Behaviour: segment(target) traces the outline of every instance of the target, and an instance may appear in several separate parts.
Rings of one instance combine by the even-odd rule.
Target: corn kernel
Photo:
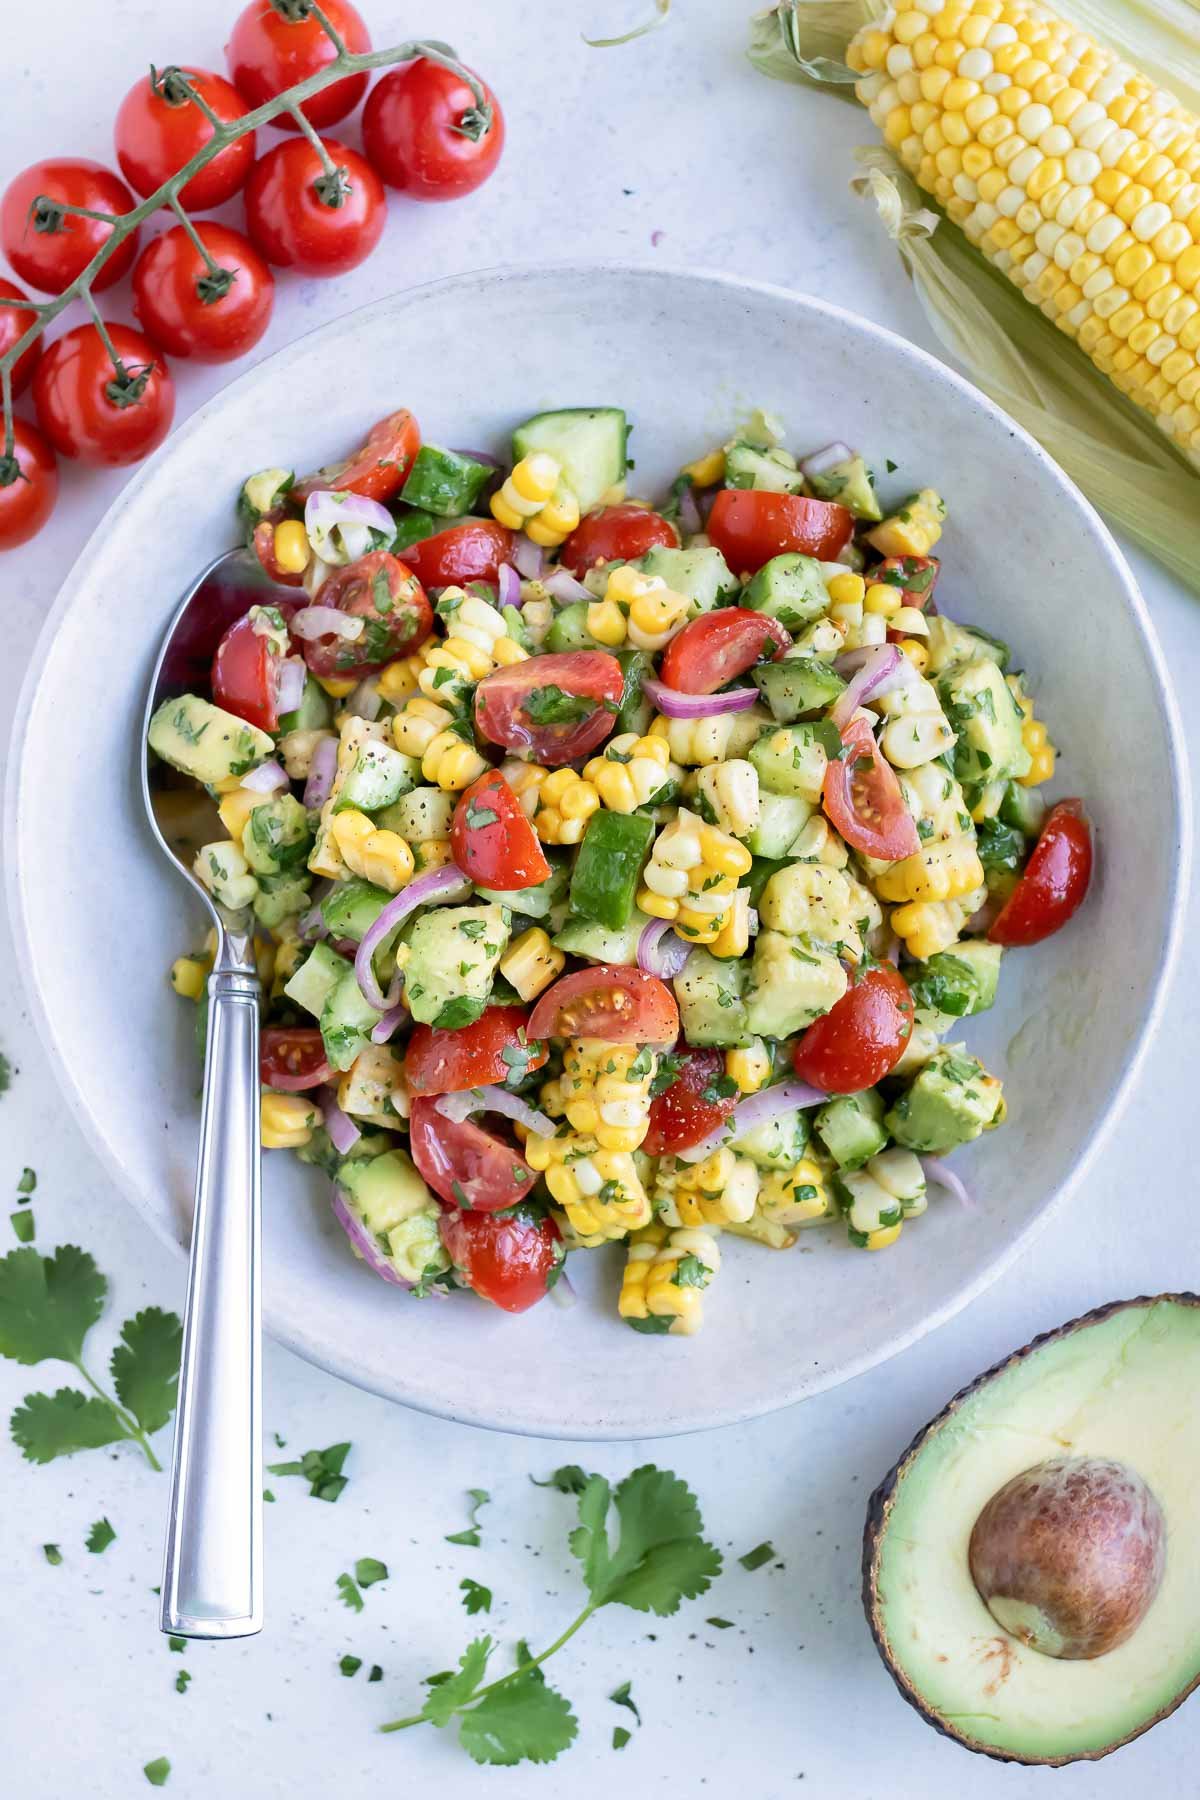
[[[299,520],[284,520],[276,525],[273,537],[273,551],[275,560],[281,570],[287,573],[303,573],[310,559],[311,550],[304,524]]]

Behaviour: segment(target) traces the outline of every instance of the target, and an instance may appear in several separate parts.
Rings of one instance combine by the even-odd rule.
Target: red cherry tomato
[[[529,1022],[529,1035],[541,1043],[550,1038],[600,1038],[615,1043],[673,1044],[679,1033],[679,1012],[673,993],[660,979],[633,967],[600,964],[563,977],[539,998]]]
[[[511,561],[515,536],[512,530],[490,520],[468,519],[462,523],[406,546],[405,558],[426,587],[435,588],[451,585],[464,585],[472,581],[497,582],[500,565]]]
[[[606,652],[581,651],[542,655],[502,669],[483,679],[475,689],[474,709],[476,728],[486,740],[516,751],[530,751],[537,762],[556,767],[592,752],[611,733],[623,692],[623,674],[617,659]]]
[[[304,139],[291,139],[276,145],[255,163],[245,191],[246,218],[250,235],[268,261],[318,278],[343,274],[363,263],[377,245],[384,226],[387,206],[379,178],[363,157],[332,139],[322,140],[345,179],[332,188],[315,149]],[[340,191],[341,199],[332,205],[322,195]]]
[[[869,725],[863,717],[852,718],[841,734],[849,753],[828,763],[823,784],[823,808],[843,839],[859,852],[891,863],[919,851],[920,840],[915,823],[906,808],[896,775],[880,753]]]
[[[522,1074],[542,1067],[547,1060],[546,1046],[528,1038],[526,1010],[521,1006],[491,1006],[471,1026],[449,1029],[420,1024],[414,1026],[405,1053],[405,1076],[411,1095],[430,1096],[506,1082],[516,1072]]]
[[[590,568],[616,560],[634,560],[655,546],[678,547],[679,538],[675,528],[657,512],[628,503],[599,508],[585,515],[578,526],[564,542],[558,559],[578,578]]]
[[[457,866],[480,886],[495,890],[516,890],[536,885],[550,878],[550,866],[536,834],[507,781],[495,770],[481,777],[463,792],[456,805],[451,832],[452,855]]]
[[[114,128],[115,151],[123,176],[140,195],[149,197],[210,141],[215,129],[207,114],[184,90],[189,83],[223,124],[240,119],[247,109],[237,89],[219,75],[190,67],[171,68],[143,78],[129,90],[119,109]],[[255,140],[253,131],[224,148],[181,188],[179,200],[189,212],[208,210],[226,202],[243,187],[255,158]]]
[[[303,477],[294,484],[291,494],[296,501],[304,501],[312,492],[324,489],[353,492],[382,503],[393,497],[403,484],[421,445],[420,431],[414,416],[404,408],[378,421],[371,429],[364,443],[349,456]]]
[[[716,496],[707,521],[707,533],[736,574],[753,573],[771,558],[786,552],[799,552],[824,560],[834,560],[852,536],[853,515],[838,503],[766,491],[723,489]]]
[[[275,526],[285,515],[283,509],[278,509],[260,519],[254,528],[251,541],[251,546],[264,571],[273,582],[279,585],[298,587],[303,586],[303,572],[284,571],[275,556],[274,543]]]
[[[368,621],[360,637],[352,641],[333,636],[303,641],[303,655],[312,674],[321,677],[372,672],[392,659],[417,648],[428,637],[433,625],[433,612],[425,592],[408,567],[388,552],[378,550],[330,574],[319,591],[317,603]]]
[[[0,356],[5,355],[39,317],[33,307],[0,306]],[[27,386],[42,352],[42,339],[36,339],[21,355],[12,369],[12,390],[14,395],[19,394]],[[28,296],[15,284],[0,277],[0,297],[7,299],[25,300]]]
[[[1080,799],[1071,797],[1056,804],[1049,813],[1037,843],[1016,886],[990,928],[987,936],[994,942],[1009,946],[1026,946],[1037,943],[1061,929],[1074,914],[1087,894],[1093,867],[1093,849],[1090,825]]]
[[[36,427],[19,417],[14,420],[14,444],[11,462],[0,453],[0,550],[12,549],[32,538],[46,522],[53,511],[58,489],[57,461],[53,449]]]
[[[328,65],[336,55],[335,46],[314,15],[288,18],[287,9],[275,7],[270,0],[251,0],[236,21],[225,51],[231,78],[250,108],[259,106]],[[321,130],[341,120],[358,106],[367,85],[366,73],[346,77],[304,102],[301,109],[311,124]],[[322,11],[349,50],[359,55],[372,49],[366,25],[349,0],[322,0]],[[272,122],[284,131],[299,129],[286,113]]]
[[[255,629],[255,622],[247,615],[235,621],[222,638],[213,657],[211,681],[213,699],[216,704],[262,730],[274,734],[278,728],[277,700],[280,659],[269,635]]]
[[[450,1120],[438,1110],[432,1098],[418,1097],[412,1101],[410,1120],[410,1149],[415,1165],[430,1188],[447,1204],[481,1212],[494,1212],[520,1203],[538,1178],[515,1149],[470,1120]]]
[[[60,454],[98,465],[124,465],[141,460],[161,443],[170,428],[175,406],[174,386],[161,353],[147,337],[129,327],[109,322],[107,328],[112,345],[124,368],[124,378],[119,378],[97,329],[90,323],[75,328],[48,346],[35,373],[33,395],[40,426]]]
[[[176,226],[147,245],[134,268],[133,283],[135,317],[168,353],[206,363],[219,363],[238,358],[254,346],[265,333],[273,311],[275,282],[271,270],[248,239],[230,227],[211,221],[200,221],[194,227],[218,266],[232,278],[226,291],[221,293],[224,275],[214,282],[207,265],[182,226]]]
[[[135,199],[123,181],[101,164],[82,158],[54,158],[32,164],[10,182],[0,202],[0,240],[6,258],[19,278],[41,291],[59,293],[72,283],[112,234],[103,221],[62,214],[60,230],[39,229],[38,219],[45,219],[45,208],[32,217],[30,212],[38,198],[66,203],[112,216],[124,214],[133,208]],[[113,253],[91,284],[95,293],[107,288],[127,274],[136,253],[138,233],[134,231]]]
[[[902,975],[887,962],[867,968],[829,1012],[814,1022],[793,1047],[793,1064],[799,1078],[829,1093],[855,1093],[874,1086],[893,1069],[911,1035],[914,1011],[911,993]]]
[[[728,1082],[724,1072],[724,1054],[716,1049],[695,1049],[682,1044],[674,1053],[682,1062],[672,1084],[652,1100],[647,1135],[642,1147],[651,1156],[672,1155],[698,1144],[727,1119],[742,1096],[735,1088],[731,1094],[723,1091]]]
[[[473,1291],[509,1313],[523,1312],[545,1296],[551,1274],[562,1262],[561,1238],[553,1219],[524,1209],[512,1215],[499,1218],[488,1212],[443,1211],[440,1228],[443,1245]]]
[[[690,694],[710,694],[757,664],[775,660],[793,645],[791,636],[779,621],[761,612],[741,607],[725,607],[690,621],[670,643],[661,661],[661,679],[671,688]]]
[[[940,560],[935,557],[900,556],[886,558],[866,573],[865,578],[868,584],[880,583],[897,588],[903,606],[924,610],[932,596],[940,568]]]
[[[474,191],[491,175],[499,159],[505,140],[504,116],[492,90],[482,84],[491,115],[486,125],[469,86],[455,73],[421,56],[385,75],[373,89],[364,110],[362,125],[364,151],[383,180],[416,201],[450,201]]]
[[[288,1027],[264,1029],[260,1041],[260,1080],[264,1086],[283,1092],[298,1092],[318,1086],[330,1078],[330,1067],[327,1061],[321,1032],[317,1028]]]

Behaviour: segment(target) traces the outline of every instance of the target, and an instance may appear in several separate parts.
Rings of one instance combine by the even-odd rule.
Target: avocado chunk
[[[414,1021],[454,1029],[474,1022],[486,1008],[496,967],[509,941],[508,913],[500,905],[490,904],[436,908],[421,915],[413,926],[409,943],[410,952],[405,971],[405,991]]]
[[[258,878],[258,891],[253,900],[253,911],[258,922],[269,929],[276,929],[286,919],[307,911],[311,901],[311,891],[306,873],[261,874]]]
[[[344,1205],[375,1239],[383,1262],[400,1283],[418,1284],[448,1270],[451,1262],[441,1243],[438,1225],[439,1207],[405,1151],[393,1149],[372,1158],[352,1157],[343,1160],[337,1171],[337,1188]]]
[[[959,737],[954,754],[954,771],[961,783],[987,783],[1028,774],[1032,759],[1022,740],[1023,716],[998,664],[984,655],[950,669],[937,683],[948,722]]]
[[[673,985],[679,1007],[683,1037],[692,1046],[734,1047],[745,1044],[752,1034],[748,1024],[743,994],[745,983],[745,965],[741,959],[719,959],[697,945],[692,951],[680,975],[675,978]]]
[[[258,876],[302,875],[314,840],[307,813],[299,801],[290,792],[275,796],[251,810],[242,838],[242,848],[248,865]]]
[[[1163,1295],[1107,1305],[1016,1351],[959,1394],[918,1436],[870,1499],[864,1547],[864,1607],[878,1648],[902,1695],[936,1728],[976,1752],[1028,1764],[1059,1764],[1104,1756],[1173,1711],[1200,1680],[1200,1643],[1195,1604],[1200,1558],[1192,1525],[1197,1478],[1193,1400],[1200,1377],[1200,1303],[1194,1295]],[[1032,1646],[1030,1620],[1021,1604],[986,1603],[973,1577],[989,1512],[1023,1479],[1065,1458],[1117,1464],[1151,1496],[1165,1523],[1169,1548],[1157,1593],[1123,1642],[1097,1656],[1065,1657]],[[1077,1516],[1056,1506],[1036,1551],[1061,1603],[1075,1588],[1065,1577],[1080,1566]],[[1112,1554],[1107,1531],[1094,1534],[1103,1558]]]
[[[749,1159],[758,1167],[765,1170],[790,1169],[808,1153],[810,1138],[809,1116],[799,1109],[779,1115],[745,1133],[729,1145],[736,1153]]]
[[[243,776],[272,754],[275,744],[270,736],[231,713],[198,696],[187,694],[163,701],[153,715],[148,730],[149,747],[164,761],[200,782],[210,786],[224,780]]]
[[[893,1104],[884,1121],[892,1137],[903,1147],[922,1153],[941,1155],[978,1137],[983,1130],[997,1124],[1002,1100],[1002,1084],[960,1045],[942,1045],[922,1068],[910,1088]]]
[[[764,732],[751,747],[748,757],[758,773],[761,788],[771,792],[797,796],[815,806],[821,797],[828,757],[818,728],[811,724],[793,724]]]
[[[746,1012],[749,1033],[765,1037],[783,1038],[804,1028],[832,1008],[845,992],[849,979],[836,955],[777,930],[764,929],[757,935]]]
[[[739,593],[739,584],[717,546],[700,546],[684,549],[655,545],[633,565],[647,575],[661,578],[672,591],[688,597],[695,613],[708,611]]]

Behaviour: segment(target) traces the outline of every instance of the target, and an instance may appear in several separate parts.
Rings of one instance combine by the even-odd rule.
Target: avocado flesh
[[[1192,1296],[1166,1296],[1103,1309],[1034,1344],[975,1383],[922,1434],[872,1500],[864,1559],[864,1597],[879,1647],[903,1693],[930,1721],[972,1749],[1022,1762],[1060,1762],[1102,1756],[1176,1707],[1200,1678],[1200,1540],[1192,1527],[1200,1460],[1193,1410],[1200,1376],[1200,1300]],[[975,1519],[994,1493],[1022,1469],[1062,1454],[1106,1456],[1130,1465],[1145,1481],[1162,1507],[1168,1532],[1165,1578],[1145,1618],[1125,1644],[1091,1661],[1062,1661],[1034,1651],[999,1629],[973,1585],[966,1552]]]

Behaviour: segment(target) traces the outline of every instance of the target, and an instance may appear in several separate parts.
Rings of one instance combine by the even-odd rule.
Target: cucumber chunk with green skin
[[[601,809],[592,815],[579,846],[570,885],[571,910],[610,929],[619,930],[627,924],[632,913],[640,873],[655,834],[654,820],[638,813],[624,814]]]
[[[750,749],[749,759],[758,772],[761,790],[800,797],[814,807],[820,800],[828,758],[819,724],[794,724],[763,733]]]
[[[281,716],[279,720],[279,731],[281,735],[296,730],[311,730],[322,729],[331,723],[334,712],[334,703],[312,676],[307,675],[299,706],[291,712]]]
[[[653,706],[644,693],[641,685],[643,678],[654,674],[653,659],[646,653],[635,648],[617,651],[617,658],[622,670],[624,684],[620,710],[613,736],[633,732],[640,736],[646,734],[653,717]]]
[[[711,545],[684,549],[667,546],[654,546],[632,565],[646,575],[661,578],[672,591],[688,598],[695,613],[706,612],[739,594],[740,586],[719,549]]]
[[[607,491],[625,480],[627,421],[623,409],[598,407],[560,409],[535,415],[513,430],[513,462],[535,452],[546,452],[558,461],[564,482],[577,501],[581,515],[597,506]]]
[[[450,521],[436,517],[425,508],[407,510],[396,517],[396,534],[391,547],[392,554],[402,557],[404,550],[414,543],[442,531],[450,528]]]
[[[743,442],[732,444],[726,452],[724,486],[731,488],[797,494],[804,493],[805,479],[789,452],[781,449],[762,450]]]
[[[284,992],[296,1005],[319,1019],[332,992],[347,972],[352,973],[352,965],[325,943],[316,943],[304,961],[285,984]]]
[[[495,472],[492,466],[456,452],[423,443],[413,463],[399,497],[403,503],[441,518],[449,518],[470,512],[482,491]]]
[[[556,614],[548,630],[545,642],[546,651],[556,653],[601,648],[587,629],[587,615],[590,602],[576,601],[569,604]]]
[[[889,1137],[884,1125],[884,1101],[873,1088],[859,1093],[835,1097],[826,1103],[815,1116],[815,1130],[839,1168],[846,1170],[858,1169],[886,1146]]]
[[[515,890],[490,890],[476,883],[476,893],[479,899],[507,907],[512,912],[526,917],[544,919],[566,896],[569,877],[569,860],[550,855],[551,874],[545,881],[534,886]]]
[[[419,760],[398,751],[379,739],[367,739],[360,748],[354,764],[344,778],[333,807],[335,813],[351,809],[372,813],[381,811],[421,784],[421,768]]]
[[[791,632],[827,614],[830,604],[821,563],[815,558],[799,553],[787,552],[770,559],[757,571],[744,591],[741,603],[752,609],[762,611],[777,619]]]
[[[758,823],[747,838],[747,846],[756,858],[784,859],[812,815],[812,807],[809,801],[796,795],[773,793],[760,787]],[[757,897],[752,895],[752,904],[757,904]]]
[[[861,456],[855,455],[826,469],[822,473],[808,476],[808,484],[815,497],[843,504],[858,520],[879,522],[883,517],[865,461]]]
[[[1000,805],[998,816],[1000,820],[1030,838],[1035,838],[1040,834],[1047,810],[1046,804],[1039,791],[1009,780]]]
[[[449,837],[457,795],[426,785],[412,789],[379,813],[376,822],[380,828],[394,831],[412,845]]]
[[[380,1013],[367,1002],[361,991],[352,965],[329,993],[321,1013],[319,1022],[327,1059],[334,1070],[343,1072],[350,1068],[360,1052],[370,1040],[370,1033],[380,1018]]]
[[[394,898],[388,891],[362,879],[357,878],[338,883],[319,905],[322,919],[332,937],[359,943],[387,904]]]
[[[692,951],[680,975],[674,979],[673,988],[679,1006],[683,1037],[688,1044],[697,1047],[734,1047],[746,1044],[752,1034],[748,1021],[744,997],[747,975],[746,963],[741,959],[719,960],[700,946]]]
[[[1002,947],[979,938],[958,943],[952,950],[937,953],[925,961],[906,968],[905,973],[915,1007],[959,1017],[981,1012],[993,1006],[998,984]]]
[[[149,747],[165,762],[207,786],[244,775],[274,753],[272,737],[233,714],[196,695],[186,694],[163,701],[153,715],[148,730]]]
[[[753,678],[774,717],[783,724],[825,713],[847,686],[828,663],[817,657],[805,655],[787,655],[780,661],[761,665],[752,671]]]
[[[613,928],[589,919],[569,917],[551,941],[558,949],[592,962],[634,966],[637,961],[638,942],[642,932],[652,920],[635,905],[627,922],[619,928]]]

